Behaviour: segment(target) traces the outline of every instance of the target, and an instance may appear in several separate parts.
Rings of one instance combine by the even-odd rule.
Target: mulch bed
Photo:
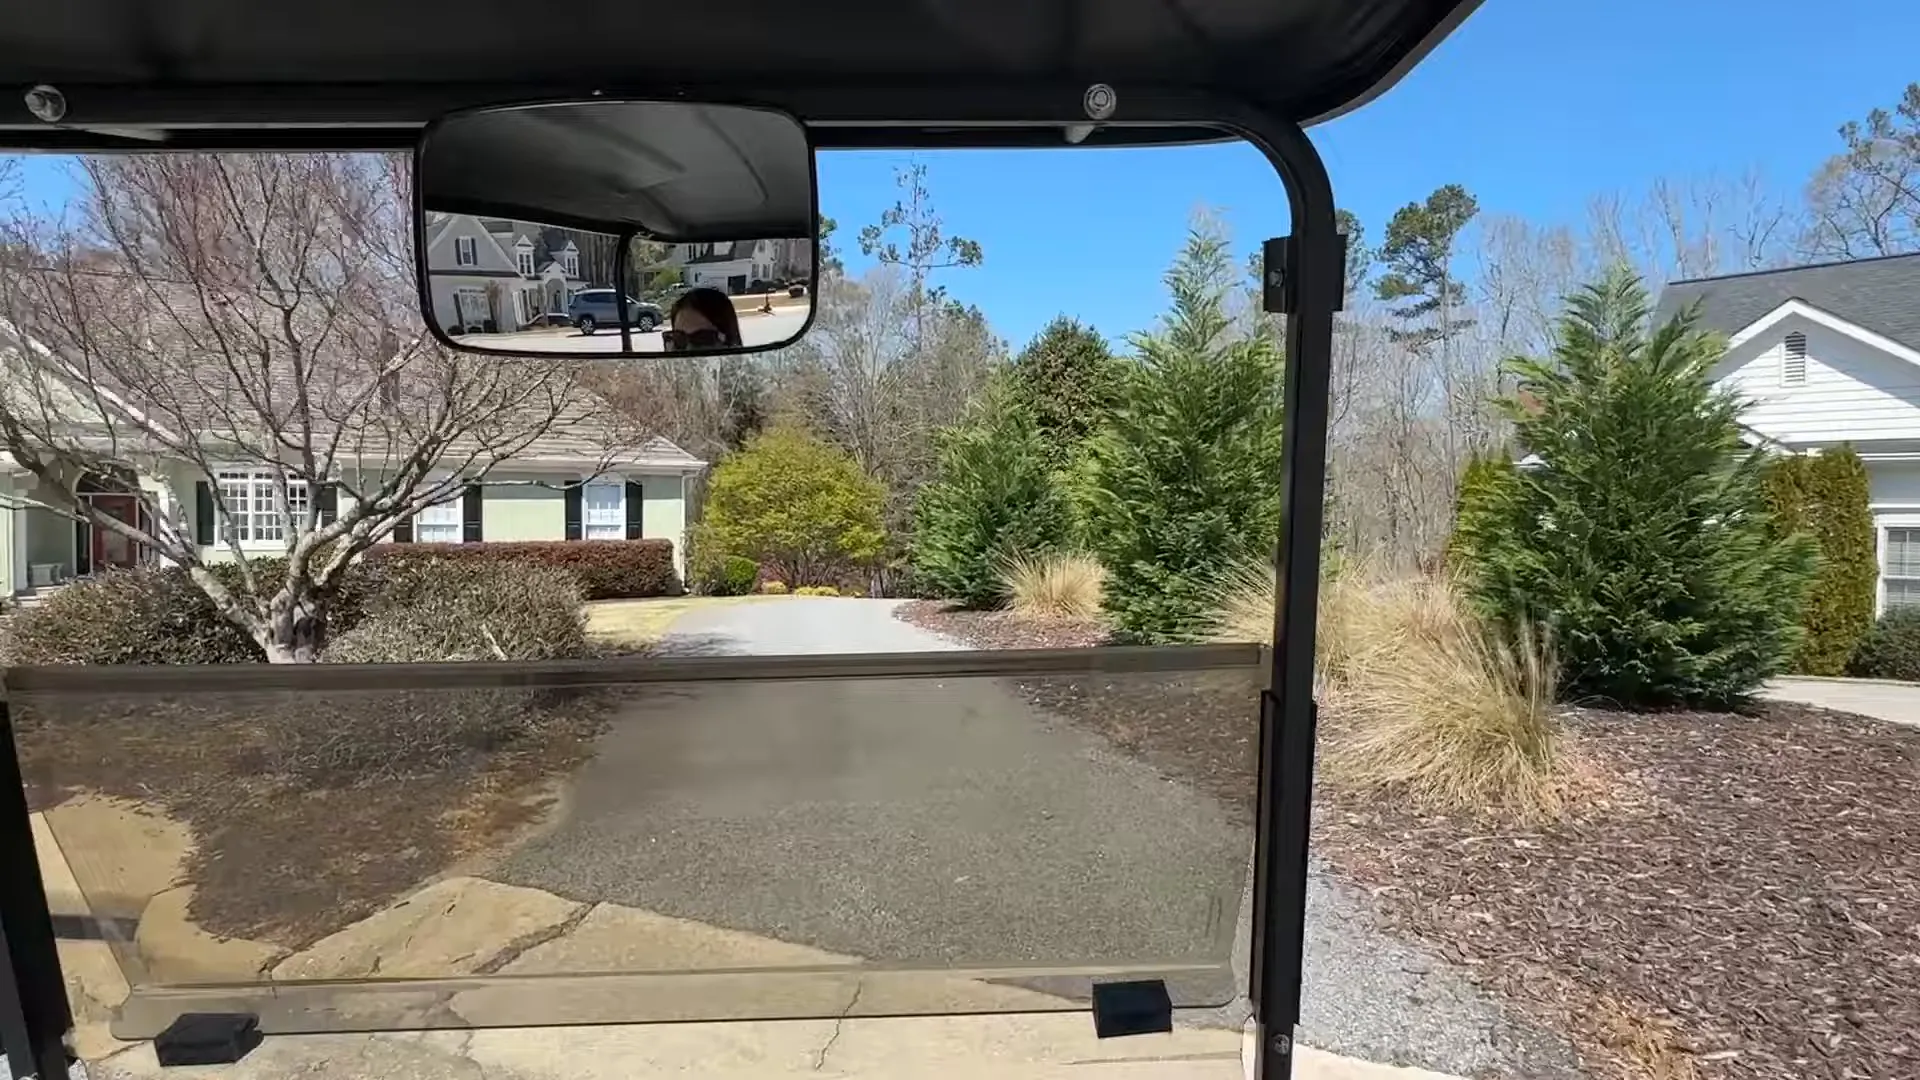
[[[1235,817],[1250,824],[1255,804],[1255,777],[1258,725],[1256,706],[1258,685],[1241,672],[1204,672],[1180,676],[1165,674],[1054,677],[1013,680],[1020,692],[1033,704],[1103,738],[1110,745],[1214,796]],[[1090,647],[1110,644],[1110,630],[1098,621],[1024,619],[1009,612],[983,612],[956,608],[943,601],[916,601],[896,608],[896,617],[978,649],[1036,649]]]
[[[1920,730],[1802,705],[1768,702],[1749,713],[1568,710],[1566,723],[1578,755],[1604,783],[1566,818],[1549,826],[1517,826],[1463,813],[1436,812],[1322,783],[1316,790],[1313,847],[1338,873],[1374,894],[1383,921],[1432,945],[1521,1007],[1573,1037],[1596,1074],[1702,1080],[1897,1080],[1920,1076]],[[1164,694],[1119,679],[1107,686],[1080,683],[1027,685],[1031,698],[1244,812],[1252,808],[1254,731],[1243,687],[1188,685]],[[981,648],[1045,648],[1065,635],[1022,634],[1018,620],[916,604],[903,618]]]
[[[1549,828],[1504,827],[1461,814],[1435,814],[1323,788],[1317,805],[1314,843],[1344,874],[1374,889],[1387,919],[1419,935],[1574,1035],[1588,1055],[1627,1075],[1846,1079],[1920,1077],[1920,731],[1798,705],[1767,704],[1755,714],[1571,712],[1568,723],[1585,758],[1614,777],[1610,793]]]
[[[962,642],[975,649],[1040,649],[1085,647],[1107,644],[1111,633],[1105,625],[1095,620],[1034,620],[1021,618],[1010,612],[966,610],[939,600],[916,600],[900,606],[895,612],[896,617],[928,631]]]
[[[463,697],[398,691],[354,694],[257,694],[187,698],[108,695],[15,700],[12,708],[30,806],[37,811],[86,792],[134,800],[189,826],[196,842],[183,879],[196,887],[189,916],[208,932],[299,948],[373,913],[430,877],[508,837],[540,815],[548,784],[588,757],[606,711],[591,693],[564,697],[524,691],[478,691]]]

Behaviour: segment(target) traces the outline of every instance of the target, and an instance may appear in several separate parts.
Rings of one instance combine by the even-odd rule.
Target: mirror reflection
[[[751,108],[680,103],[594,101],[510,107],[459,114],[442,121],[424,138],[417,156],[422,306],[435,330],[456,346],[476,352],[606,355],[755,351],[789,344],[803,333],[811,316],[817,260],[811,149],[799,124],[788,116]]]
[[[460,346],[504,352],[649,353],[678,352],[708,353],[785,345],[799,336],[808,321],[813,300],[814,241],[790,238],[668,243],[638,238],[628,242],[623,287],[616,287],[618,236],[510,218],[430,212],[426,216],[428,311],[435,325]],[[620,302],[623,298],[627,325],[623,342]]]

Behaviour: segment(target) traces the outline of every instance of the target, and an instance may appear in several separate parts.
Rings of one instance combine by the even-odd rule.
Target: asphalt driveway
[[[1229,962],[1221,977],[1185,986],[1192,1002],[1225,1000],[1247,984],[1250,830],[1213,799],[1033,705],[1002,679],[895,679],[889,680],[702,683],[635,693],[575,780],[559,821],[487,876],[584,900],[604,900],[888,963],[952,966]],[[1372,925],[1369,899],[1316,871],[1310,886],[1302,1036],[1311,1046],[1469,1075],[1576,1076],[1564,1041],[1526,1025],[1426,947],[1394,939]],[[793,599],[690,611],[671,627],[669,649],[698,654],[859,653],[951,649],[956,645],[893,617],[894,600]],[[1244,997],[1188,1020],[1236,1027],[1246,1016]]]

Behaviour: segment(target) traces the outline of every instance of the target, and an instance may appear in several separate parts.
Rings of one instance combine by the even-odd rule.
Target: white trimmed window
[[[1882,577],[1884,585],[1885,608],[1920,607],[1920,526],[1912,527],[1888,527],[1884,529],[1882,552]]]
[[[445,501],[423,509],[416,515],[414,523],[414,541],[421,543],[460,543],[463,537],[463,492],[457,492]]]
[[[476,266],[478,262],[477,251],[477,238],[471,237],[455,237],[455,260],[457,266]]]
[[[623,482],[596,481],[585,485],[582,497],[583,521],[583,539],[624,539],[626,523],[624,502],[625,486]]]
[[[218,471],[216,478],[227,521],[240,544],[280,544],[286,541],[289,521],[302,521],[309,508],[308,488],[304,480],[286,480],[286,504],[282,506],[275,476],[271,470],[236,469]]]
[[[524,276],[531,276],[535,273],[534,262],[534,257],[531,250],[520,250],[518,254],[518,262],[520,273]]]

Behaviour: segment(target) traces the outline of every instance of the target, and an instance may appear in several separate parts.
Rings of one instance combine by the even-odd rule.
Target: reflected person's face
[[[681,308],[672,317],[672,333],[667,336],[667,346],[672,351],[686,351],[693,348],[716,348],[726,344],[723,333],[709,320],[689,304]]]

